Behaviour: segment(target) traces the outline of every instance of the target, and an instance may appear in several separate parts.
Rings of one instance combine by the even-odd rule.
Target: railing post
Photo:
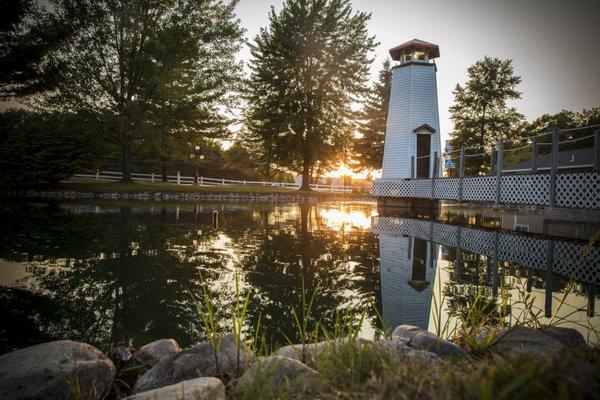
[[[181,176],[179,171],[177,171],[177,184],[180,184],[181,182]]]
[[[595,130],[594,137],[594,170],[596,171],[600,171],[600,130]]]
[[[199,185],[203,186],[204,184],[203,180],[203,176],[201,176],[199,180]]]
[[[460,159],[459,180],[459,186],[458,197],[458,201],[461,202],[463,201],[464,175],[465,169],[465,156],[466,154],[464,146],[462,146],[460,152]]]
[[[550,177],[549,207],[556,207],[556,178],[558,163],[559,141],[559,136],[558,129],[554,127],[552,134],[551,162]]]
[[[435,184],[437,175],[438,163],[438,153],[434,151],[433,160],[432,176],[431,181],[431,200],[435,199]]]
[[[410,178],[413,179],[415,178],[415,157],[413,156],[411,156],[411,173]]]
[[[226,179],[222,178],[221,185],[224,186],[225,184],[225,180]]]
[[[244,186],[246,186],[246,180],[244,180],[243,183]]]
[[[96,172],[96,180],[99,180],[100,178],[100,172],[98,169]]]
[[[545,302],[545,317],[549,319],[552,315],[552,307],[553,281],[554,250],[555,242],[549,239],[547,248],[546,269],[546,279]]]
[[[534,137],[532,144],[532,173],[535,174],[537,173],[538,165],[538,139]]]
[[[501,181],[503,166],[504,141],[505,139],[500,139],[498,143],[498,152],[496,166],[496,205],[500,205],[501,195]]]
[[[153,172],[151,175],[151,181],[153,184],[155,180],[155,176]]]

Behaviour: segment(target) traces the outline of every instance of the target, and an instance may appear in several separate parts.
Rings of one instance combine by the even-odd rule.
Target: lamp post
[[[194,148],[194,152],[193,156],[195,157],[196,163],[195,168],[194,183],[198,185],[199,179],[199,161],[204,159],[204,154],[203,156],[200,152],[200,147],[201,146],[197,145]]]

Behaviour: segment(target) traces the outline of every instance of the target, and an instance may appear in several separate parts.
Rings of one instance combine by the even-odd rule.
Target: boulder
[[[303,362],[311,366],[315,361],[326,349],[337,345],[350,343],[351,339],[347,338],[340,339],[328,340],[315,343],[306,344],[304,347],[300,344],[284,346],[277,350],[274,355],[290,358]],[[372,342],[365,339],[357,338],[353,340],[357,345],[368,343]]]
[[[211,342],[207,341],[193,347],[174,354],[162,360],[138,379],[133,388],[133,393],[138,393],[196,378],[203,377],[230,375],[238,371],[242,371],[253,361],[254,357],[244,344],[240,342],[238,363],[238,347],[234,335],[225,335],[219,342],[215,358],[215,350]]]
[[[102,399],[111,387],[115,374],[115,366],[104,354],[94,347],[84,343],[64,340],[46,343],[22,349],[0,356],[0,399],[42,399],[49,400],[75,397],[85,399]]]
[[[171,385],[133,395],[125,399],[128,400],[183,400],[226,400],[224,384],[219,379],[210,377],[203,377],[184,381]]]
[[[181,349],[177,342],[173,339],[160,339],[145,345],[135,352],[133,357],[140,362],[150,366],[154,366],[164,359],[172,355],[181,351]]]
[[[422,361],[429,364],[441,361],[441,358],[436,354],[429,351],[414,349],[406,345],[404,340],[394,337],[391,339],[382,339],[374,342],[374,346],[380,350],[385,352],[395,357]]]
[[[247,369],[235,386],[235,391],[238,397],[254,397],[273,398],[294,396],[311,393],[315,393],[319,384],[318,378],[319,374],[314,370],[297,360],[280,356],[270,356],[262,359],[251,367]]]
[[[441,357],[461,357],[468,356],[468,353],[464,350],[450,342],[442,339],[430,332],[426,331],[422,331],[415,334],[413,338],[408,342],[408,346],[414,349],[421,350],[425,350],[436,354]]]
[[[560,327],[552,326],[544,329],[541,332],[555,339],[561,343],[565,346],[571,348],[579,348],[587,346],[586,342],[583,336],[580,332],[575,329]]]
[[[424,331],[423,329],[416,326],[408,325],[401,325],[396,327],[392,334],[392,338],[396,338],[402,340],[406,342],[410,341],[417,333]]]
[[[544,333],[543,331],[521,326],[503,330],[496,334],[495,339],[490,349],[502,355],[517,354],[539,354],[563,349],[565,346],[559,341],[551,336]]]

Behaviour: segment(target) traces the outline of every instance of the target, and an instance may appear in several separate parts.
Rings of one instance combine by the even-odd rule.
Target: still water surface
[[[298,339],[291,315],[292,309],[300,310],[303,280],[308,294],[315,293],[313,315],[325,326],[334,327],[337,315],[359,315],[367,309],[362,335],[373,335],[373,326],[393,327],[405,322],[447,334],[478,296],[503,298],[507,306],[496,319],[512,320],[523,316],[523,298],[532,298],[530,308],[545,322],[553,321],[579,330],[592,342],[599,342],[595,332],[600,330],[597,295],[599,279],[598,248],[583,241],[599,230],[597,224],[553,224],[552,220],[538,216],[444,208],[434,221],[423,216],[390,216],[371,203],[272,204],[244,203],[163,204],[95,202],[29,203],[0,203],[0,353],[41,342],[66,338],[90,343],[108,352],[121,345],[137,347],[159,338],[174,338],[184,347],[206,338],[190,294],[199,294],[200,273],[221,312],[230,309],[235,299],[236,278],[242,291],[251,291],[246,329],[254,329],[259,322],[264,335],[275,344]],[[218,226],[213,225],[213,210],[219,211]],[[552,269],[546,268],[550,252]],[[569,276],[576,282],[569,286]]]

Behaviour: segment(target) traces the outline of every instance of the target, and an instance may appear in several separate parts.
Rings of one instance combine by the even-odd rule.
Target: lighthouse
[[[436,170],[439,177],[439,168],[434,168],[434,154],[440,156],[441,151],[436,76],[437,67],[434,61],[440,54],[438,45],[414,39],[390,49],[391,58],[398,63],[392,68],[392,80],[382,171],[382,178],[412,178],[423,179],[432,178]]]

